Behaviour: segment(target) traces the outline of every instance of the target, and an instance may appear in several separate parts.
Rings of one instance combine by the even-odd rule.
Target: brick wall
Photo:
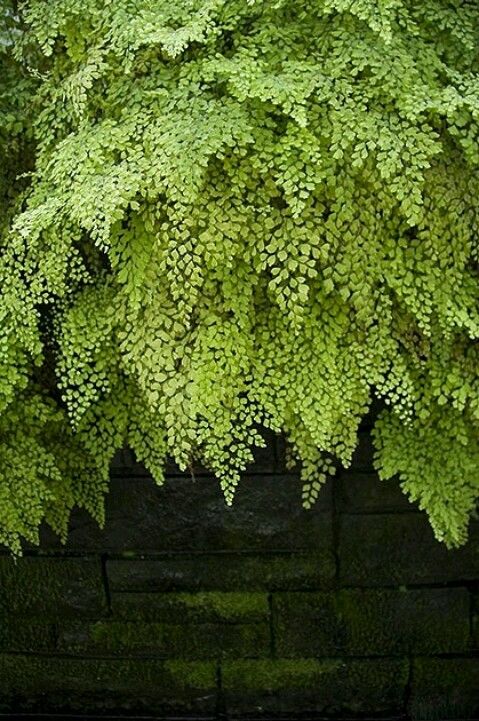
[[[479,719],[479,524],[473,524],[469,545],[451,553],[434,540],[425,517],[406,501],[394,483],[380,483],[371,470],[369,437],[365,431],[352,468],[324,487],[314,510],[301,510],[299,477],[285,471],[281,440],[273,438],[239,488],[234,508],[225,507],[216,481],[198,471],[194,478],[171,469],[166,486],[158,489],[127,452],[120,454],[113,468],[105,531],[100,531],[84,512],[74,513],[68,545],[64,549],[52,534],[44,531],[41,551],[33,549],[16,564],[5,554],[0,557],[0,713],[57,713],[128,714],[216,718],[237,716],[411,719]]]

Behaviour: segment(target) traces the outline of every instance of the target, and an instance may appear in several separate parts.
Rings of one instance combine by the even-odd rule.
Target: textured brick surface
[[[414,719],[428,721],[432,719],[479,719],[479,658],[459,658],[437,659],[422,658],[414,661],[412,679],[412,691],[409,711]]]
[[[234,624],[209,623],[199,624],[182,623],[180,616],[175,624],[165,624],[154,622],[120,621],[100,621],[87,626],[83,623],[59,625],[59,647],[62,651],[75,653],[100,655],[107,654],[135,657],[142,656],[176,659],[254,658],[268,656],[270,649],[270,631],[268,623]]]
[[[401,489],[397,480],[381,481],[375,472],[362,472],[355,470],[345,470],[340,473],[337,483],[337,504],[338,510],[350,513],[397,512],[405,511],[409,512],[414,509]]]
[[[308,553],[275,553],[261,554],[208,553],[193,555],[172,555],[158,558],[113,559],[106,562],[110,587],[112,591],[140,592],[145,591],[174,591],[227,590],[245,589],[250,591],[286,589],[313,589],[331,586],[335,576],[336,568],[331,537],[326,544],[323,536],[317,540],[319,549]],[[324,543],[326,548],[320,551]]]
[[[41,617],[47,615],[55,617],[80,614],[97,615],[105,611],[106,603],[105,591],[102,576],[100,558],[24,557],[14,561],[9,556],[0,557],[0,610],[12,614],[36,616]]]
[[[0,621],[0,653],[5,652],[29,652],[34,653],[50,651],[54,651],[56,647],[56,636],[55,625],[40,619],[32,618],[16,617],[6,614],[2,614]]]
[[[321,656],[342,654],[355,655],[384,655],[391,654],[467,652],[470,646],[470,599],[466,589],[453,588],[449,589],[394,590],[344,589],[336,593],[299,593],[277,594],[273,597],[277,652],[283,656]]]
[[[86,714],[215,719],[219,721],[237,718],[366,719],[422,721],[478,720],[479,716],[479,524],[472,524],[470,543],[454,553],[435,541],[425,516],[407,502],[396,481],[381,483],[372,469],[370,440],[365,426],[353,466],[323,488],[318,505],[310,512],[301,510],[299,473],[285,471],[283,440],[270,435],[270,447],[257,453],[257,464],[247,473],[231,510],[225,506],[217,483],[201,468],[195,469],[195,481],[170,464],[171,478],[159,489],[128,451],[115,459],[105,530],[101,531],[83,512],[74,511],[67,548],[45,529],[42,548],[15,563],[5,555],[0,556],[0,713]]]
[[[301,483],[296,475],[284,474],[280,475],[247,475],[239,486],[232,508],[226,505],[218,482],[210,476],[201,476],[194,480],[188,475],[170,477],[160,488],[149,477],[113,477],[106,505],[107,523],[103,531],[84,513],[74,513],[70,526],[67,548],[88,551],[101,549],[109,551],[194,551],[207,548],[219,550],[314,549],[331,543],[331,484],[323,488],[317,504],[309,513],[301,507]],[[42,542],[44,548],[60,548],[59,540],[52,534],[45,531]]]
[[[210,623],[214,622],[233,623],[243,623],[263,621],[269,617],[269,602],[267,593],[251,592],[214,592],[209,591],[193,593],[112,593],[111,605],[114,615],[127,620],[144,620],[174,623],[181,619],[181,623]]]
[[[338,715],[382,713],[396,713],[401,707],[408,676],[407,662],[399,660],[384,659],[380,661],[362,660],[357,661],[300,659],[295,661],[279,659],[264,661],[241,661],[225,662],[223,666],[223,682],[227,712],[237,715],[274,714],[294,714],[300,711],[319,714]]]
[[[91,712],[156,710],[185,713],[210,712],[214,710],[216,701],[216,677],[214,664],[206,662],[196,662],[125,659],[80,659],[64,657],[37,658],[29,656],[11,655],[0,655],[0,710],[19,711],[64,711]]]
[[[343,514],[340,520],[340,539],[339,551],[341,574],[341,581],[344,585],[373,586],[469,581],[479,578],[479,525],[477,521],[471,524],[469,543],[458,550],[450,550],[435,540],[425,514],[412,512],[399,514],[355,515]]]

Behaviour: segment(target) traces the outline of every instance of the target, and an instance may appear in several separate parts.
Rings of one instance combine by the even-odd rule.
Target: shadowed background
[[[84,512],[74,512],[66,548],[45,528],[41,546],[14,563],[5,552],[0,559],[0,711],[4,713],[149,714],[164,717],[277,717],[416,719],[476,719],[479,715],[479,525],[473,522],[468,545],[451,552],[434,540],[426,516],[409,503],[394,482],[380,482],[372,469],[369,433],[365,428],[351,470],[343,471],[323,488],[316,506],[310,512],[301,508],[299,474],[285,470],[283,440],[273,435],[240,485],[233,508],[226,507],[216,481],[200,470],[182,475],[172,465],[166,484],[159,489],[127,450],[115,459],[103,532]]]

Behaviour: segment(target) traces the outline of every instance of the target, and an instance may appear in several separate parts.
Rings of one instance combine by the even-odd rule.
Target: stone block
[[[9,615],[4,616],[2,612],[0,619],[0,653],[7,652],[19,652],[42,653],[46,651],[54,651],[56,647],[56,638],[55,627],[53,623],[45,622],[43,618],[27,618]]]
[[[115,713],[173,715],[213,714],[216,707],[217,688],[215,664],[210,662],[162,661],[143,659],[83,659],[60,656],[52,657],[40,657],[2,654],[0,658],[0,712],[7,713],[15,712],[101,714]]]
[[[341,472],[336,482],[337,486],[337,507],[339,511],[349,513],[365,513],[413,511],[415,507],[410,502],[402,491],[397,480],[382,481],[376,473],[362,473],[355,470],[347,470]]]
[[[273,609],[275,644],[277,652],[281,657],[304,657],[344,655],[360,656],[466,652],[470,649],[470,596],[465,588],[430,589],[423,588],[418,590],[364,589],[343,589],[336,593],[273,593]]]
[[[479,522],[470,523],[470,541],[460,549],[448,550],[445,545],[435,539],[426,514],[413,512],[397,514],[373,514],[367,515],[345,514],[341,516],[339,539],[340,582],[344,585],[369,586],[380,586],[472,580],[479,578]]]
[[[443,719],[454,720],[477,720],[479,716],[479,658],[422,658],[414,660],[412,674],[411,695],[409,709],[412,718],[416,721],[443,721]]]
[[[107,573],[111,592],[200,591],[234,591],[242,588],[248,591],[308,589],[329,588],[333,583],[336,569],[334,556],[330,547],[331,539],[323,544],[318,538],[318,551],[309,553],[241,553],[214,553],[165,555],[155,558],[139,556],[134,558],[112,559],[107,562]]]
[[[331,544],[332,522],[330,485],[324,487],[314,508],[306,512],[301,506],[301,483],[298,477],[290,474],[277,475],[247,475],[240,482],[232,508],[227,506],[217,480],[209,476],[200,476],[195,480],[185,475],[168,478],[163,486],[157,486],[152,479],[144,477],[117,477],[112,479],[106,502],[106,525],[102,531],[85,511],[75,510],[72,515],[66,548],[77,552],[136,551],[141,552],[215,550],[299,550],[323,548]],[[44,549],[62,549],[61,544],[51,531],[43,528],[40,545]]]
[[[266,593],[245,592],[214,592],[209,591],[193,593],[124,593],[112,593],[111,608],[114,616],[129,620],[138,620],[153,621],[163,623],[249,623],[263,621],[269,619],[269,608],[268,597]]]
[[[7,556],[0,558],[0,611],[6,612],[10,615],[50,617],[73,615],[101,616],[106,611],[106,600],[100,559],[28,556],[15,560]]]
[[[224,624],[214,623],[192,624],[184,623],[170,624],[107,620],[88,625],[81,623],[59,624],[58,648],[63,652],[88,655],[114,655],[124,657],[147,656],[156,658],[189,659],[247,658],[259,658],[267,656],[270,651],[270,630],[268,622],[244,624]]]
[[[222,663],[222,681],[227,713],[232,716],[246,717],[251,716],[297,716],[309,713],[329,717],[364,717],[368,715],[391,714],[402,712],[408,675],[408,663],[399,659],[360,660],[270,659],[264,660],[226,661]]]

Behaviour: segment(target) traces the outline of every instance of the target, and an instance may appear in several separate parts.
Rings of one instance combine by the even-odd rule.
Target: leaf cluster
[[[101,520],[110,460],[127,442],[161,484],[165,457],[171,454],[183,469],[198,460],[216,474],[229,504],[241,475],[263,442],[260,427],[285,432],[293,460],[301,463],[304,506],[312,506],[327,475],[351,462],[361,421],[375,396],[386,402],[374,430],[377,468],[382,479],[398,476],[403,490],[427,512],[436,536],[451,546],[463,544],[479,493],[479,285],[478,281],[479,115],[479,6],[473,0],[149,0],[27,0],[17,6],[3,0],[1,40],[0,151],[5,158],[0,173],[0,541],[19,551],[21,536],[34,542],[43,517],[64,535],[73,504],[85,506]]]

